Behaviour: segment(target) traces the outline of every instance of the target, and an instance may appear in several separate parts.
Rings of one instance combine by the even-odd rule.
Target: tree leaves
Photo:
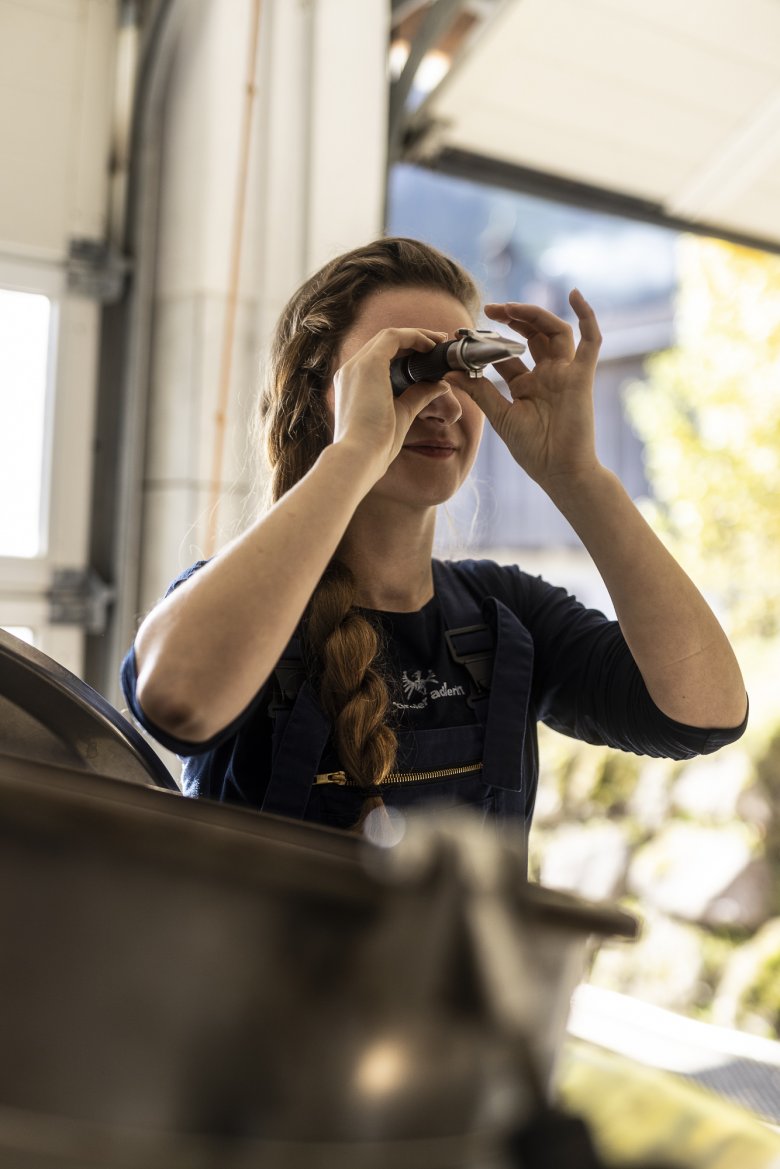
[[[651,357],[646,364],[647,380],[627,388],[628,413],[645,446],[647,472],[655,497],[643,505],[650,520],[703,590],[726,610],[733,632],[766,636],[780,634],[780,257],[714,240],[683,236],[680,241],[680,282],[676,317],[678,342],[675,348]]]

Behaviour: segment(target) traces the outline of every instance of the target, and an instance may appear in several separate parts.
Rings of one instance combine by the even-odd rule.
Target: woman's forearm
[[[153,723],[176,738],[197,743],[209,739],[243,711],[269,676],[294,631],[323,572],[337,548],[357,505],[373,484],[371,469],[362,453],[339,443],[326,448],[311,471],[258,521],[152,610],[141,626],[135,642],[139,703]]]
[[[741,724],[746,712],[746,693],[740,669],[727,637],[704,598],[641,516],[617,477],[601,466],[574,478],[565,475],[545,485],[548,494],[581,539],[605,582],[627,643],[656,705],[672,719],[695,726],[728,728]]]

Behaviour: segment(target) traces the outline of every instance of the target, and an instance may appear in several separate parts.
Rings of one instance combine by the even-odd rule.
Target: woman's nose
[[[427,418],[439,420],[448,425],[458,421],[462,415],[462,407],[451,386],[450,386],[447,393],[442,394],[429,403],[419,414],[418,418]]]

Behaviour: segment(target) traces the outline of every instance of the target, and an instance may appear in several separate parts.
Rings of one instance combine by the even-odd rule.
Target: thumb
[[[424,408],[437,398],[450,391],[452,387],[444,380],[436,382],[420,382],[411,384],[396,400],[409,410],[410,420],[415,418]]]

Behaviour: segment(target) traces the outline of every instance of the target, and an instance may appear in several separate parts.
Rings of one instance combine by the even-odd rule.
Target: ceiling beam
[[[495,159],[445,147],[438,154],[409,159],[432,171],[553,201],[649,223],[676,231],[713,237],[775,254],[780,254],[780,241],[728,230],[714,220],[706,221],[669,213],[663,204],[616,191],[591,185]]]
[[[417,124],[427,122],[427,111],[433,101],[451,81],[489,27],[493,25],[499,15],[518,2],[518,0],[432,0],[423,16],[401,75],[391,86],[389,124],[389,162],[399,161],[404,149],[404,140],[410,136],[415,136]],[[464,35],[459,35],[457,46],[451,52],[449,67],[445,75],[413,111],[407,110],[406,105],[416,73],[425,55],[438,46],[463,12],[472,18],[473,27]],[[416,0],[399,0],[398,11],[416,11],[419,6]],[[394,28],[399,23],[394,10],[393,17]]]
[[[396,161],[400,153],[406,115],[406,103],[419,67],[424,57],[439,41],[452,24],[466,0],[436,0],[425,11],[418,30],[411,44],[409,54],[399,77],[392,85],[390,93],[388,141],[390,162]]]

